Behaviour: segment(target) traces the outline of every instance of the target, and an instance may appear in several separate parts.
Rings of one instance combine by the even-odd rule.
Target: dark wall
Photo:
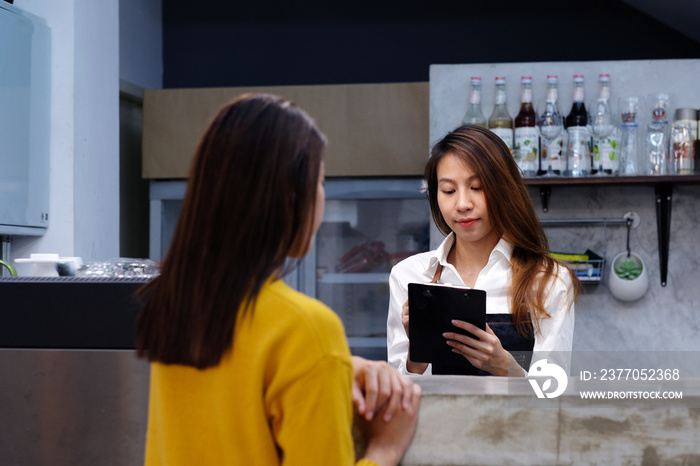
[[[387,0],[342,2],[303,0],[299,1],[261,0],[246,2],[163,0],[164,54],[164,88],[399,82],[429,81],[429,64],[691,58],[700,58],[700,44],[627,5],[615,0],[562,1],[558,0],[531,0],[471,1],[436,0],[428,2]]]

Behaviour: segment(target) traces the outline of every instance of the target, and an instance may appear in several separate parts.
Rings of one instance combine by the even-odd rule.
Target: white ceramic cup
[[[630,257],[627,257],[628,252],[623,252],[614,257],[611,263],[608,286],[611,293],[615,298],[624,301],[634,301],[641,298],[648,290],[649,282],[646,265],[640,256],[634,253],[630,253]],[[628,280],[618,277],[615,272],[615,268],[620,262],[631,260],[642,266],[642,271],[639,277],[632,280]]]

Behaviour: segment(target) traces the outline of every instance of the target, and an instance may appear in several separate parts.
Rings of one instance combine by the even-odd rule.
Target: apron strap
[[[437,283],[441,276],[443,265],[438,263],[435,273],[431,282],[429,283]]]

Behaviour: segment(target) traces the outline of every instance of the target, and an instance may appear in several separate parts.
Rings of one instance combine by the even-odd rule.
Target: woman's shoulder
[[[282,334],[286,332],[295,332],[308,338],[325,340],[328,338],[341,338],[344,342],[344,331],[342,322],[337,314],[322,302],[293,289],[281,280],[267,283],[259,295],[255,307],[255,316],[266,321]]]
[[[340,321],[337,315],[330,308],[320,301],[292,288],[281,279],[266,283],[258,298],[258,305],[263,306],[271,305],[282,314],[282,310],[292,318],[307,316],[311,318],[317,318],[334,322]]]
[[[234,342],[234,358],[237,350],[241,350],[238,357],[245,355],[259,364],[267,367],[267,371],[283,386],[315,370],[324,361],[335,365],[343,371],[351,371],[351,355],[341,320],[331,309],[321,302],[295,290],[281,280],[274,280],[266,283],[259,293],[252,312],[246,313],[245,319],[237,324]]]
[[[559,297],[567,297],[570,301],[575,295],[576,284],[574,282],[575,279],[572,271],[565,265],[555,260],[551,273],[547,274],[544,267],[541,274],[542,281],[541,282],[545,287],[545,293],[548,301],[560,299]]]
[[[561,263],[555,261],[552,275],[554,280],[553,287],[562,286],[567,288],[571,286],[573,282],[571,270],[565,265]]]

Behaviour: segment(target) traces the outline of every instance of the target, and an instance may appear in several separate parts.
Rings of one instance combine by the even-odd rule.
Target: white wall
[[[75,255],[82,257],[84,261],[108,259],[119,256],[119,27],[118,0],[75,0],[75,74],[74,89],[75,115],[74,176],[74,206],[75,210],[74,237]]]
[[[51,30],[52,52],[50,174],[50,225],[44,237],[14,237],[11,246],[11,259],[27,257],[32,253],[57,253],[63,256],[81,256],[84,261],[103,260],[119,256],[119,100],[120,60],[125,72],[125,79],[141,87],[162,87],[162,36],[160,0],[102,0],[98,2],[87,0],[35,0],[16,2],[15,7],[44,20]],[[123,35],[129,51],[120,57],[120,7],[126,9],[121,16],[126,21]],[[18,265],[18,273],[26,272],[26,266]]]

